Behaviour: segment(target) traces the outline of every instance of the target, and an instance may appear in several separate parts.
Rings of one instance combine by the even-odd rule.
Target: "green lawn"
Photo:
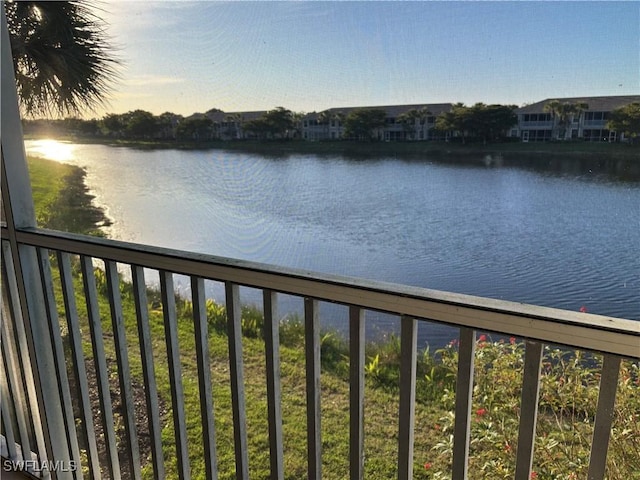
[[[85,171],[78,167],[36,157],[28,157],[27,161],[36,211],[36,218],[38,226],[60,230],[86,234],[101,235],[99,226],[109,224],[109,220],[105,216],[102,210],[92,204],[93,197],[88,193],[84,181]]]

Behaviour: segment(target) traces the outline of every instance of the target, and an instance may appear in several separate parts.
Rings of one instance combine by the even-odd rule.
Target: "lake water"
[[[482,161],[422,159],[353,159],[340,156],[290,155],[275,158],[227,151],[140,150],[100,145],[56,144],[28,140],[27,151],[87,168],[86,184],[114,223],[107,231],[112,238],[336,274],[368,278],[442,290],[575,310],[585,307],[589,312],[640,320],[640,181],[624,164],[604,167],[598,162],[502,159],[501,166]],[[439,346],[451,336],[451,330],[433,327],[421,330],[421,341]],[[374,315],[371,331],[394,330],[396,320]],[[323,317],[347,317],[335,310],[325,310]],[[249,301],[259,303],[258,297],[247,291]],[[213,288],[212,295],[220,298],[222,292]],[[295,307],[285,301],[285,309]]]

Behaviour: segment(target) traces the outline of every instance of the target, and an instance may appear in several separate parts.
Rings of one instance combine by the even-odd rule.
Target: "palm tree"
[[[340,128],[341,126],[342,128],[346,117],[345,113],[340,111],[336,111],[333,115],[333,119],[334,119],[338,128],[338,138],[342,138],[342,134]]]
[[[413,140],[415,140],[419,132],[423,129],[427,119],[431,114],[427,107],[423,107],[418,109],[414,108],[407,111],[398,116],[398,122],[402,124],[405,134],[409,136]],[[418,129],[415,128],[417,124]]]
[[[558,130],[558,138],[562,139],[566,139],[566,132],[570,117],[574,118],[580,115],[584,110],[588,109],[588,105],[583,102],[562,102],[558,100],[553,100],[544,105],[544,111],[550,113],[556,120],[555,125]]]
[[[117,78],[116,69],[118,62],[113,56],[105,34],[104,25],[95,13],[90,1],[49,2],[45,1],[5,1],[4,5],[12,50],[17,90],[23,112],[28,115],[75,114],[84,109],[92,110],[105,102],[113,81]]]
[[[323,126],[323,139],[329,139],[329,128],[331,116],[331,112],[328,110],[320,112],[317,116],[317,120],[318,124]]]

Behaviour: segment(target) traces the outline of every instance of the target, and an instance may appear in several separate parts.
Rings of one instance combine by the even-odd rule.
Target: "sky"
[[[281,106],[296,112],[319,111],[333,107],[459,102],[469,105],[478,102],[521,105],[555,97],[640,94],[640,2],[510,2],[464,1],[320,2],[113,1],[105,0],[100,5],[110,41],[121,64],[108,104],[87,117],[143,109],[158,115],[168,111],[185,116],[215,108],[228,112],[266,110]]]

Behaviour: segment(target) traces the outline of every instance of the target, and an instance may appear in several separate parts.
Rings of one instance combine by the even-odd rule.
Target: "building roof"
[[[208,117],[215,122],[226,122],[237,118],[243,121],[248,121],[258,119],[268,112],[266,111],[258,111],[236,112],[230,112],[214,111],[207,114]]]
[[[581,97],[551,98],[516,109],[515,114],[543,113],[545,105],[550,102],[556,100],[561,102],[578,103],[584,103],[588,105],[588,110],[593,111],[611,111],[634,102],[640,103],[640,95],[629,95],[625,96],[611,96]]]
[[[431,113],[429,114],[436,116],[441,113],[450,111],[452,107],[452,103],[442,103],[440,104],[420,104],[398,105],[374,106],[342,107],[337,107],[328,109],[321,112],[314,112],[306,115],[304,118],[309,119],[316,119],[321,113],[334,114],[340,114],[347,115],[354,110],[367,109],[381,109],[386,111],[388,117],[396,117],[411,110],[419,110],[424,108]]]

